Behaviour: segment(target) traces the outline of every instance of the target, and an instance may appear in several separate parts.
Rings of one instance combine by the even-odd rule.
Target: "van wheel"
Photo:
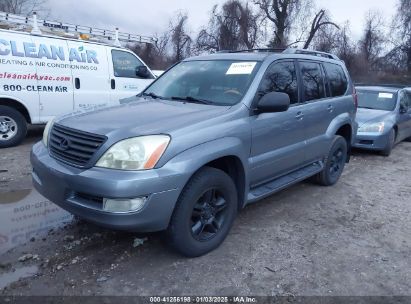
[[[224,240],[228,234],[235,218],[237,211],[237,192],[233,180],[224,172],[218,169],[209,167],[205,167],[194,175],[184,188],[178,200],[166,233],[168,243],[178,252],[187,257],[195,257],[203,255],[218,247]]]
[[[390,156],[391,152],[395,145],[396,133],[394,129],[393,128],[390,132],[388,141],[387,146],[384,150],[380,152],[381,154],[382,155],[387,157]]]
[[[21,143],[25,137],[27,132],[27,124],[25,119],[23,115],[18,111],[10,107],[4,106],[0,106],[0,148],[4,148],[13,146],[17,145]]]
[[[325,166],[322,172],[321,172],[315,176],[315,181],[319,184],[325,186],[330,186],[335,184],[339,179],[344,169],[347,158],[347,141],[341,136],[335,136],[331,148],[325,161]]]

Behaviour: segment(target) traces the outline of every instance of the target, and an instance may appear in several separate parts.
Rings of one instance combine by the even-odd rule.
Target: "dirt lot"
[[[71,220],[70,216],[42,198],[31,189],[28,155],[31,145],[41,137],[41,129],[33,129],[22,147],[0,150],[0,213],[4,217],[0,222],[0,253],[14,247],[0,257],[0,294],[13,295],[246,295],[411,295],[411,197],[411,143],[403,143],[397,146],[390,158],[385,158],[373,153],[355,152],[352,162],[348,165],[340,182],[335,187],[325,188],[304,182],[248,207],[240,213],[229,236],[220,248],[204,257],[193,259],[182,258],[169,250],[163,243],[160,234],[138,236],[128,233],[108,231],[77,220],[65,225],[60,223]],[[139,244],[143,237],[147,237],[143,244]]]

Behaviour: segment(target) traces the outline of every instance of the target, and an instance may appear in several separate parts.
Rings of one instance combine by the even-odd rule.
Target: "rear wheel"
[[[237,213],[237,194],[235,186],[231,178],[224,172],[216,168],[205,167],[195,174],[185,187],[182,192],[176,206],[169,226],[166,233],[169,244],[177,251],[182,254],[189,257],[196,257],[207,253],[218,247],[227,236]]]
[[[341,136],[336,135],[333,141],[331,148],[325,161],[325,165],[323,171],[318,174],[315,178],[316,182],[321,185],[328,186],[334,185],[340,177],[344,169],[347,158],[347,141]]]
[[[390,156],[390,155],[395,144],[396,133],[394,129],[392,129],[389,134],[389,137],[388,142],[386,147],[382,152],[381,150],[381,155],[386,156],[386,157]]]
[[[27,125],[26,121],[24,117],[21,113],[14,109],[6,106],[0,106],[0,148],[4,148],[13,146],[17,145],[21,143],[25,137],[27,132]]]

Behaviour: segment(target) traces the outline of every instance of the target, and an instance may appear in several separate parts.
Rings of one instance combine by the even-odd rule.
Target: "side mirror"
[[[406,114],[408,112],[406,108],[404,106],[400,106],[400,114]]]
[[[140,78],[148,78],[149,76],[149,72],[147,67],[143,65],[144,66],[138,66],[136,69],[136,76]]]
[[[287,111],[290,105],[290,99],[288,94],[279,92],[270,92],[261,97],[261,98],[258,103],[257,108],[260,112],[267,112],[265,113],[274,112],[283,112]]]

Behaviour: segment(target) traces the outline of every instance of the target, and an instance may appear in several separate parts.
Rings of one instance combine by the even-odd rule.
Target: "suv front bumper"
[[[89,221],[109,228],[142,232],[152,232],[166,229],[180,193],[189,177],[166,167],[143,171],[125,171],[100,168],[81,169],[65,165],[50,157],[47,149],[41,141],[32,147],[31,160],[33,168],[33,185],[45,197],[67,211]],[[121,199],[129,199],[143,196],[149,197],[144,206],[140,211],[128,213],[112,213],[103,210],[102,198]]]

